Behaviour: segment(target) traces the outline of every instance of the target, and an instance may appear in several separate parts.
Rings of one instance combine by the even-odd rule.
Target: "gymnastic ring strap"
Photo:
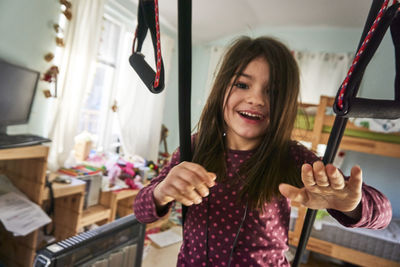
[[[130,64],[147,87],[151,92],[156,94],[162,92],[164,88],[164,67],[161,52],[161,47],[159,23],[158,8],[158,0],[140,0],[138,7],[138,24],[136,30],[132,48],[132,54],[129,59]],[[140,52],[148,30],[150,30],[153,46],[155,56],[156,70],[155,72],[150,65],[145,60],[145,56]],[[137,40],[137,44],[136,49],[134,48]]]
[[[338,115],[338,104],[337,102],[339,97],[340,87],[337,97],[335,101],[334,108],[337,115],[334,122],[328,141],[325,153],[323,159],[324,164],[332,163],[333,161],[341,141],[348,119],[347,117]],[[292,266],[295,267],[299,266],[301,259],[303,253],[306,247],[315,219],[318,210],[307,209],[299,241],[294,259]],[[364,70],[369,61],[370,60],[365,59],[366,61],[365,65],[363,69],[359,70],[360,76],[358,80],[353,80],[354,86],[359,86]],[[398,46],[396,49],[396,68],[397,74],[399,73],[398,69],[399,59],[398,57],[399,53]],[[398,17],[395,21],[396,25],[390,30],[394,31],[398,30]],[[393,39],[395,46],[399,44],[398,34]],[[354,87],[355,91],[351,93],[357,94],[358,87]],[[376,107],[369,109],[375,110],[375,116],[377,112]],[[380,42],[374,41],[377,42],[374,52],[375,52],[377,45],[378,47]],[[359,46],[357,54],[363,45]],[[368,106],[364,102],[361,106]],[[372,7],[376,6],[376,0]],[[362,36],[361,40],[363,40],[366,37]],[[365,27],[368,27],[368,20]],[[385,103],[379,103],[383,106]],[[375,13],[370,11],[370,15],[371,14]],[[390,15],[385,15],[384,17],[391,15],[388,13]],[[384,113],[388,113],[385,110]],[[393,12],[393,7],[391,12]],[[384,37],[382,35],[380,38]],[[396,79],[399,77],[397,75]],[[389,114],[385,114],[386,116]],[[398,5],[397,8],[398,11]]]
[[[373,118],[382,119],[395,119],[400,118],[400,99],[396,98],[393,100],[381,100],[361,98],[356,97],[362,77],[366,68],[380,44],[387,30],[394,22],[398,23],[396,17],[399,17],[399,9],[400,3],[395,3],[385,11],[382,14],[379,24],[375,25],[372,36],[371,34],[364,42],[357,54],[355,60],[350,68],[349,73],[338,92],[333,109],[338,116],[351,117]],[[399,54],[397,47],[396,56],[396,68],[398,68]],[[398,72],[396,69],[396,78],[398,83]],[[399,90],[395,84],[395,92]],[[398,27],[394,26],[394,30]]]

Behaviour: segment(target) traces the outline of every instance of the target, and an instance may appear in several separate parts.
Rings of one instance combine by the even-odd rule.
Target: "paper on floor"
[[[0,219],[3,224],[5,229],[11,232],[16,236],[24,236],[45,225],[51,222],[51,220],[43,210],[36,204],[30,201],[29,199],[14,192],[10,192],[0,196]]]
[[[157,246],[161,247],[165,247],[182,241],[182,236],[178,234],[171,229],[170,229],[166,231],[148,235],[149,239],[153,241]]]

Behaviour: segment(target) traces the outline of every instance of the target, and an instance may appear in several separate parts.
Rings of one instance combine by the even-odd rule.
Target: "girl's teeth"
[[[247,112],[240,112],[241,114],[245,116],[254,118],[259,119],[261,118],[261,116],[256,114],[254,114]]]

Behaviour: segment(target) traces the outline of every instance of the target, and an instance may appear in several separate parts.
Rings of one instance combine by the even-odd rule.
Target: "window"
[[[98,148],[111,149],[112,143],[118,140],[118,136],[117,127],[109,127],[106,125],[114,125],[114,115],[111,108],[113,104],[113,97],[115,93],[113,89],[113,85],[115,81],[118,58],[118,52],[121,45],[121,40],[122,26],[110,19],[104,18],[102,32],[98,51],[95,75],[92,87],[86,96],[85,103],[82,109],[79,125],[79,132],[87,131],[93,135],[95,139],[95,144]]]

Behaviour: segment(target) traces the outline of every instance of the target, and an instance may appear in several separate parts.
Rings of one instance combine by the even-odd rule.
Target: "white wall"
[[[27,0],[1,0],[0,5],[0,59],[44,73],[50,65],[43,58],[46,53],[54,51],[55,47],[55,33],[52,27],[53,23],[56,23],[60,14],[60,4],[58,1],[48,0],[35,1]],[[48,83],[40,82],[38,86],[32,110],[30,121],[28,125],[16,126],[9,127],[8,131],[13,133],[18,132],[29,132],[41,135],[45,135],[47,131],[47,115],[50,99],[45,98],[42,91],[48,88]]]

